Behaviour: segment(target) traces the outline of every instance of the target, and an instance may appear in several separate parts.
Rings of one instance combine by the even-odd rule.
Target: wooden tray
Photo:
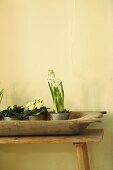
[[[70,112],[69,120],[57,120],[37,121],[17,121],[19,120],[7,121],[1,120],[0,123],[0,136],[25,136],[44,135],[69,135],[78,134],[82,132],[90,123],[97,122],[101,122],[102,118],[104,112],[72,112],[71,114]]]

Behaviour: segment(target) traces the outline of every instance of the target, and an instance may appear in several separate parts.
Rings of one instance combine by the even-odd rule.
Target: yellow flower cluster
[[[9,105],[9,110],[13,110],[14,109],[14,105],[10,106]]]
[[[27,103],[26,107],[28,110],[39,109],[44,106],[43,105],[43,104],[41,99],[39,98],[35,98],[34,101]]]

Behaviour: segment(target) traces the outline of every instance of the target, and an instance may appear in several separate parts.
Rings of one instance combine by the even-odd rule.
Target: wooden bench
[[[34,136],[16,137],[0,137],[0,144],[28,144],[51,143],[72,143],[76,145],[76,152],[77,156],[78,170],[90,170],[89,160],[88,155],[87,143],[90,142],[100,142],[102,140],[104,131],[103,129],[87,129],[79,135],[61,136]]]

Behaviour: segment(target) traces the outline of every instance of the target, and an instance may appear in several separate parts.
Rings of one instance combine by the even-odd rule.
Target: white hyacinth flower
[[[64,93],[63,86],[61,81],[57,79],[56,78],[54,70],[48,70],[48,83],[52,97],[53,101],[54,109],[56,113],[61,112],[64,110]]]
[[[52,70],[48,70],[48,79],[55,79],[55,74],[54,70],[50,69]]]
[[[58,78],[56,78],[54,70],[48,70],[48,82],[54,87],[58,87],[61,82]]]

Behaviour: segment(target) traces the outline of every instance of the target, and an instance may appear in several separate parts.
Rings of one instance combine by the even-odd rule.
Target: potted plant
[[[24,115],[23,119],[36,120],[45,120],[47,115],[47,111],[48,112],[46,107],[44,106],[43,105],[42,100],[39,98],[35,98],[34,100],[28,103],[27,104],[25,108]]]
[[[4,121],[5,120],[22,120],[23,119],[24,107],[22,106],[12,105],[14,106],[8,106],[7,109],[1,111],[1,115]]]
[[[4,89],[0,90],[0,104],[1,104],[3,96],[3,90]],[[2,119],[2,115],[0,113],[0,121]]]
[[[69,111],[67,111],[64,107],[64,92],[63,85],[61,81],[57,81],[56,78],[54,70],[48,70],[48,83],[49,87],[52,97],[54,110],[53,112],[49,112],[49,119],[54,120],[64,120],[69,118]]]

